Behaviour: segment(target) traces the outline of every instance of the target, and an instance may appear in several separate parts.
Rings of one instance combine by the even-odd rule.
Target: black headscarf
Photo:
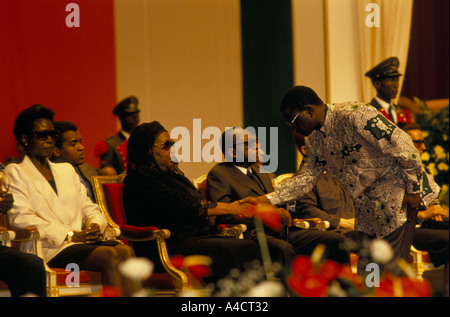
[[[188,179],[178,172],[170,170],[166,172],[162,171],[156,162],[150,150],[158,136],[166,130],[158,121],[143,123],[134,129],[128,141],[128,160],[127,175],[124,182],[124,204],[129,224],[139,226],[154,226],[171,229],[173,238],[177,239],[190,235],[202,234],[207,227],[206,223],[207,209],[215,206],[215,203],[207,202]]]
[[[154,158],[150,153],[150,149],[154,146],[155,141],[162,132],[167,131],[157,120],[149,123],[143,123],[134,129],[128,141],[127,152],[128,157],[127,160],[128,168],[136,170],[146,170],[149,168],[153,168],[160,169]]]

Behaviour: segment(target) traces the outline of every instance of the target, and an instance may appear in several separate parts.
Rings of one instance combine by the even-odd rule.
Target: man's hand
[[[283,225],[288,227],[292,226],[292,222],[293,222],[291,214],[285,209],[283,208],[277,208],[280,214],[282,223]]]
[[[413,218],[417,213],[419,208],[420,200],[420,193],[414,194],[405,193],[402,205],[402,210],[401,208],[400,212],[405,212],[406,210],[407,214],[408,220],[412,220]]]
[[[256,205],[257,204],[271,204],[265,195],[262,196],[256,197],[249,197],[242,199],[237,202],[242,203],[248,203]]]
[[[0,197],[0,214],[2,213],[6,213],[8,210],[12,208],[14,202],[13,195],[10,193]]]

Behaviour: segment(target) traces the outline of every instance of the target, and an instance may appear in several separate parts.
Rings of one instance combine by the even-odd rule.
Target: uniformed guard
[[[121,124],[121,130],[115,135],[109,137],[103,141],[97,143],[95,147],[95,155],[100,158],[101,161],[99,171],[99,175],[104,171],[110,173],[110,167],[114,168],[115,173],[119,174],[127,170],[127,165],[126,151],[127,147],[127,141],[134,128],[139,125],[140,120],[138,104],[138,98],[131,96],[119,102],[114,108],[113,113],[118,116]]]
[[[403,75],[398,70],[400,64],[397,57],[390,57],[375,66],[370,70],[365,73],[365,76],[369,77],[372,81],[373,86],[377,89],[377,96],[371,100],[370,104],[376,108],[389,120],[396,124],[402,123],[406,124],[411,123],[411,118],[407,109],[403,109],[393,103],[399,91],[399,77]]]

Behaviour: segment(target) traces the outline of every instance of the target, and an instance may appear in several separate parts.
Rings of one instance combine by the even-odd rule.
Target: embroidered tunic
[[[323,171],[330,173],[343,185],[353,198],[356,210],[355,219],[355,229],[370,235],[382,238],[401,226],[406,220],[407,216],[405,212],[400,212],[405,192],[412,194],[419,193],[419,184],[423,169],[418,151],[415,148],[409,135],[394,125],[372,106],[353,102],[327,105],[327,113],[323,126],[318,130],[313,131],[306,139],[306,153],[300,173],[295,177],[284,182],[277,187],[274,192],[266,195],[272,204],[282,204],[299,199],[311,190]]]

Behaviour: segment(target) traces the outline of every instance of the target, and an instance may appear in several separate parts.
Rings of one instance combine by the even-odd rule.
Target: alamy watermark
[[[221,163],[224,158],[226,162],[243,162],[246,160],[249,162],[261,162],[262,166],[261,171],[274,173],[278,167],[278,127],[258,127],[257,129],[253,127],[239,128],[227,127],[223,130],[217,127],[209,126],[202,130],[201,119],[193,119],[193,126],[191,131],[185,127],[175,127],[170,132],[170,137],[177,140],[172,149],[171,157],[174,162],[214,162]],[[221,139],[223,131],[233,131],[225,134],[225,149],[232,148],[234,143],[236,148],[236,156],[234,159],[228,152],[222,153]],[[260,151],[252,151],[250,147],[256,147],[256,143]],[[202,140],[209,140],[209,141],[202,146]],[[246,134],[249,142],[243,142]],[[245,150],[244,146],[249,146],[248,152]]]

